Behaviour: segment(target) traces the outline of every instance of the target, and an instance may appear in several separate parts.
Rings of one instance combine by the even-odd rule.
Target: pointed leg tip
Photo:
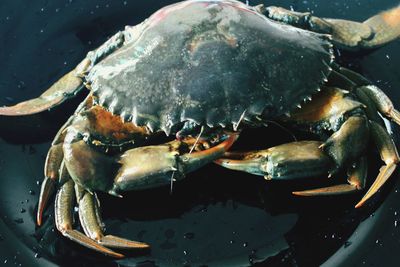
[[[400,126],[400,112],[398,110],[394,109],[391,113],[390,116],[395,123]]]
[[[133,249],[138,250],[142,250],[144,251],[149,250],[151,249],[150,245],[146,244],[147,243],[135,242],[137,244],[135,244],[130,248]]]
[[[311,195],[306,192],[308,191],[293,191],[292,194],[296,196],[309,196]]]
[[[42,184],[39,199],[37,214],[37,217],[36,222],[39,227],[42,223],[43,214],[48,202],[48,201],[55,191],[56,186],[56,182],[53,180],[47,177],[46,176]]]
[[[356,209],[361,208],[364,204],[366,202],[363,201],[359,201],[361,202],[358,202],[355,206]]]
[[[88,248],[96,251],[108,256],[120,259],[125,257],[126,256],[122,254],[114,251],[104,246],[98,242],[90,238],[84,234],[76,230],[69,229],[65,230],[65,231],[61,230],[61,233],[73,241],[78,243]]]
[[[338,185],[331,186],[302,191],[298,191],[292,192],[292,194],[300,196],[330,196],[346,194],[358,191],[357,186],[348,184],[340,184]]]
[[[112,257],[117,259],[121,259],[125,258],[125,255],[114,251],[106,248],[104,248],[104,251],[101,251],[104,255]]]
[[[107,247],[117,248],[121,249],[138,250],[145,250],[150,249],[150,246],[146,243],[139,242],[135,241],[131,241],[131,240],[111,235],[106,235],[101,238],[98,242],[100,244]]]
[[[370,198],[370,196],[366,197],[365,195],[355,206],[356,209],[359,208],[363,207],[365,204]]]
[[[221,158],[216,160],[213,162],[219,165],[224,166],[224,164],[228,163],[229,161],[227,159],[223,159]]]
[[[112,256],[118,259],[122,259],[125,258],[125,255],[120,253],[114,252],[114,254],[109,256]]]
[[[130,241],[132,244],[133,245],[132,248],[147,250],[151,248],[149,244],[143,242],[131,241]]]
[[[38,214],[37,216],[36,223],[38,227],[39,225],[39,228],[42,224],[42,218],[41,214]]]
[[[371,189],[370,191],[366,193],[362,199],[355,205],[355,208],[361,208],[371,197],[375,195],[378,190],[373,190],[371,193]]]

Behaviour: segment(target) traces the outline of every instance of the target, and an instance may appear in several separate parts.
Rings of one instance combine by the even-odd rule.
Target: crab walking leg
[[[374,85],[365,85],[367,86],[362,86],[357,89],[359,90],[366,94],[375,104],[375,106],[379,112],[396,123],[396,124],[400,125],[400,112],[394,108],[394,106],[392,102],[388,96],[380,89]]]
[[[354,82],[356,86],[352,89],[358,97],[366,106],[366,110],[369,118],[375,118],[369,114],[372,113],[376,115],[376,111],[378,111],[383,115],[397,124],[400,125],[400,111],[396,110],[392,102],[388,96],[379,88],[371,83],[367,78],[358,73],[343,67],[336,67],[339,72],[346,77]],[[377,122],[380,122],[380,120],[373,119]]]
[[[57,185],[57,181],[59,177],[58,172],[60,168],[63,157],[62,144],[54,144],[50,149],[47,155],[45,166],[45,174],[44,179],[41,186],[37,214],[37,224],[39,227],[42,223],[43,213],[50,197],[52,196],[55,191],[56,185]]]
[[[369,137],[368,120],[363,116],[351,116],[345,121],[338,131],[334,133],[320,146],[324,152],[328,154],[332,158],[336,164],[336,167],[334,171],[341,169],[341,168],[359,158],[360,156],[365,150],[368,143]]]
[[[344,168],[348,168],[353,162],[358,162],[366,148],[369,137],[368,121],[362,109],[363,105],[350,97],[343,90],[326,87],[323,92],[302,107],[291,114],[290,120],[297,124],[314,125],[325,125],[329,122],[335,132],[324,142],[319,145],[317,149],[309,144],[299,142],[280,146],[261,151],[246,153],[235,160],[230,159],[233,154],[226,154],[224,159],[217,160],[217,163],[227,167],[265,176],[270,179],[283,179],[304,178],[319,175],[332,175]],[[304,192],[294,192],[298,195],[315,195],[340,194],[360,189],[364,186],[365,163],[361,162],[356,170],[350,169],[348,180],[349,184],[326,188],[321,188]],[[283,174],[287,171],[292,171],[296,171],[292,176]],[[309,156],[320,159],[312,161]],[[321,167],[321,162],[327,165]],[[293,165],[294,161],[297,165]]]
[[[59,190],[56,196],[55,215],[55,220],[57,229],[65,236],[73,241],[78,243],[91,249],[95,250],[104,254],[110,256],[117,258],[123,258],[124,256],[111,250],[104,247],[91,239],[80,232],[72,228],[73,222],[73,215],[72,213],[74,201],[74,182],[71,180],[69,180],[63,184]]]
[[[101,46],[95,50],[88,53],[86,57],[71,71],[65,75],[51,86],[50,88],[37,98],[36,98],[19,103],[13,106],[5,107],[0,107],[0,115],[9,116],[18,116],[34,114],[47,110],[59,105],[69,98],[75,96],[84,86],[84,77],[92,66],[105,57],[121,47],[125,40],[124,32],[119,32],[113,36]]]
[[[69,98],[75,95],[84,87],[82,79],[79,75],[87,69],[90,64],[90,62],[86,57],[75,69],[65,75],[50,87],[50,88],[37,98],[36,98],[19,103],[13,106],[5,107],[0,107],[0,115],[11,116],[17,116],[28,115],[38,113],[52,108],[60,104]]]
[[[79,208],[79,215],[80,221],[86,235],[100,244],[107,247],[111,247],[121,249],[136,249],[144,250],[150,248],[148,244],[133,241],[115,236],[111,235],[104,235],[102,227],[103,224],[101,220],[99,202],[97,198],[96,194],[91,194],[84,190],[78,185],[75,185]]]
[[[304,196],[313,196],[334,195],[355,192],[364,189],[366,181],[367,175],[367,161],[365,157],[361,157],[359,161],[355,165],[351,167],[348,173],[348,178],[347,180],[348,184],[342,184],[321,188],[314,189],[310,190],[299,191],[291,192],[295,195]]]
[[[380,168],[378,176],[368,191],[356,206],[356,208],[360,207],[379,190],[390,177],[396,169],[399,161],[399,156],[395,145],[389,134],[387,132],[383,127],[374,121],[370,121],[370,125],[371,135],[380,153],[381,158],[385,165]]]
[[[357,160],[365,150],[369,139],[369,131],[367,119],[363,116],[352,116],[345,121],[338,131],[334,133],[331,137],[320,146],[325,153],[328,154],[333,161],[335,166],[329,171],[329,176],[346,167],[349,168],[348,164],[358,161],[355,169],[350,168],[348,175],[348,184],[339,185],[331,187],[302,191],[292,192],[297,195],[307,196],[330,195],[341,194],[363,189],[365,183],[366,167],[365,159],[363,160]]]
[[[373,116],[369,117],[370,114],[377,114],[377,107],[382,106],[378,109],[383,113],[384,108],[387,116],[392,118],[391,114],[396,113],[390,100],[380,90],[367,94],[363,88],[364,84],[371,84],[368,80],[362,76],[349,70],[342,68],[336,70],[352,81],[356,85],[352,88],[347,88],[357,95],[358,99],[363,101],[367,106],[360,107],[345,105],[351,95],[342,94],[342,97],[339,97],[340,90],[330,91],[325,89],[325,95],[321,95],[307,105],[294,116],[295,121],[299,122],[303,121],[308,124],[323,121],[332,121],[332,118],[341,118],[341,114],[354,114],[356,111],[359,115],[357,120],[352,117],[348,118],[346,122],[342,124],[340,130],[333,134],[325,143],[323,148],[334,160],[338,169],[347,162],[351,164],[357,159],[357,155],[361,155],[363,150],[362,146],[366,144],[369,136],[374,140],[379,150],[386,152],[381,156],[387,166],[382,168],[373,187],[365,197],[364,202],[376,192],[391,175],[395,167],[393,162],[397,162],[397,152],[392,140],[387,132],[383,127],[382,120]],[[367,128],[366,126],[366,120],[363,111],[367,114],[369,120]],[[331,112],[339,107],[340,112]],[[322,101],[323,105],[319,105],[317,101]],[[330,103],[336,104],[329,108]],[[355,128],[360,129],[354,132]],[[309,190],[307,195],[311,195]],[[313,114],[311,117],[307,114]],[[358,124],[360,126],[354,127]]]
[[[378,191],[395,170],[398,160],[398,154],[395,146],[388,132],[385,130],[383,121],[378,115],[378,111],[388,118],[399,124],[400,113],[394,107],[391,101],[380,89],[375,86],[367,79],[361,75],[348,69],[341,67],[335,67],[334,72],[340,72],[334,83],[338,80],[337,78],[349,80],[347,89],[357,95],[357,100],[361,101],[364,105],[363,109],[365,112],[369,121],[368,125],[371,137],[381,153],[381,157],[386,165],[382,167],[373,185],[366,195],[356,207],[359,207]],[[313,111],[316,112],[320,106],[311,103],[302,111],[295,115],[296,119],[308,119],[305,115]],[[345,128],[349,129],[346,131],[351,131],[352,126],[350,127],[345,127],[347,122],[345,122],[339,132],[335,133],[324,145],[326,151],[326,144],[329,144],[330,140],[337,139],[338,133]],[[352,148],[354,148],[354,144],[359,144],[361,140],[366,141],[358,136],[352,141],[348,138],[342,138],[342,140],[349,140]],[[296,192],[296,194],[310,195],[323,192],[323,189],[303,192]],[[341,155],[347,151],[332,153],[328,151],[333,158],[338,162],[336,155]],[[319,112],[320,114],[325,113],[329,114],[329,112]],[[336,99],[336,104],[339,104],[340,102]],[[333,188],[326,190],[331,192]],[[347,162],[345,158],[342,162]],[[340,147],[346,147],[345,144]],[[342,98],[341,102],[346,98]],[[325,100],[322,102],[330,102]],[[364,135],[368,131],[364,131]],[[345,85],[345,82],[340,83]],[[326,108],[321,109],[326,111]],[[353,182],[349,181],[350,185]]]
[[[55,191],[58,181],[62,163],[64,155],[62,146],[65,136],[65,131],[66,127],[70,124],[71,119],[70,118],[58,132],[52,143],[47,155],[45,163],[44,172],[44,179],[42,183],[40,192],[39,199],[37,214],[37,224],[39,227],[42,223],[42,219],[43,213],[49,199]]]
[[[47,155],[45,163],[44,172],[44,179],[42,183],[39,198],[37,214],[37,225],[40,226],[42,222],[43,213],[49,199],[54,193],[59,179],[61,180],[63,175],[62,174],[64,162],[63,161],[64,156],[63,149],[63,143],[65,139],[66,131],[67,127],[70,126],[75,116],[71,116],[65,124],[61,128],[56,135],[53,141]],[[88,97],[83,103],[79,105],[74,115],[86,108],[87,105],[90,105],[91,99],[92,98]]]
[[[347,49],[353,50],[360,49],[370,49],[378,47],[396,39],[400,36],[400,6],[395,7],[387,11],[380,13],[361,23],[347,20],[323,18],[319,18],[314,16],[309,13],[303,13],[287,10],[283,8],[271,6],[264,9],[258,9],[271,19],[313,31],[332,35],[333,40],[337,46]]]
[[[87,235],[86,236],[79,232],[74,230],[67,232],[68,235],[64,234],[63,227],[57,227],[62,233],[71,239],[87,247],[117,258],[124,256],[102,247],[105,246],[128,249],[144,249],[148,247],[148,245],[109,235],[104,236],[101,227],[102,223],[100,217],[99,207],[95,196],[85,191],[80,186],[75,185],[76,189],[75,191],[76,197],[79,207],[79,215],[82,227]],[[59,207],[73,204],[71,204],[73,198],[70,194],[74,193],[73,188],[71,193],[70,184],[74,185],[64,160],[61,165],[60,174],[60,182],[64,182],[68,187],[65,186],[68,191],[63,198],[57,196],[56,203],[60,203]],[[64,216],[63,218],[70,218],[65,213],[73,206],[60,209],[56,207],[56,212],[62,215],[55,217],[60,218],[60,216]],[[86,174],[90,173],[91,167],[92,166],[88,165],[89,170]],[[86,155],[89,156],[96,156],[96,154]],[[111,174],[109,172],[103,175]],[[92,177],[96,179],[100,177]],[[62,203],[62,199],[66,200]],[[60,190],[59,192],[64,192]]]

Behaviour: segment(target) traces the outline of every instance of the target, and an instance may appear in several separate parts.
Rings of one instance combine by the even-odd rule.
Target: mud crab
[[[276,7],[250,6],[234,0],[189,0],[163,8],[139,25],[127,27],[113,36],[97,49],[88,53],[86,58],[39,97],[13,106],[0,108],[0,115],[9,116],[29,115],[51,109],[86,87],[91,92],[57,134],[48,153],[37,213],[37,224],[41,225],[43,212],[50,197],[57,187],[55,211],[56,228],[65,236],[87,247],[117,258],[124,256],[110,249],[149,249],[148,245],[103,233],[100,211],[96,191],[104,191],[116,196],[127,190],[139,190],[168,184],[184,178],[186,174],[214,161],[222,166],[263,176],[267,179],[293,179],[314,176],[331,176],[344,169],[348,171],[348,183],[293,193],[308,196],[346,193],[364,189],[367,165],[364,153],[371,139],[380,152],[384,164],[372,186],[356,207],[360,207],[380,188],[396,169],[399,158],[395,145],[383,124],[380,114],[400,124],[400,115],[386,95],[363,76],[335,64],[332,46],[350,50],[377,48],[400,36],[400,6],[383,12],[362,23],[344,20],[319,18],[308,13],[300,13]],[[286,122],[299,130],[306,130],[318,136],[318,140],[292,142],[263,150],[241,153],[228,151],[244,127],[263,127],[266,121]],[[73,229],[72,211],[76,201],[79,207],[79,219],[85,234]],[[172,136],[167,143],[154,143],[159,135]]]

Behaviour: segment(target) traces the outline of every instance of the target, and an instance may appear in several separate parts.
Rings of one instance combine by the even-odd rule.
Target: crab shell
[[[153,131],[164,130],[168,135],[172,127],[182,122],[189,121],[212,127],[218,126],[235,128],[242,119],[250,120],[261,114],[270,119],[288,112],[305,99],[315,93],[328,76],[333,58],[332,46],[328,36],[299,29],[275,22],[258,13],[255,9],[237,1],[188,1],[165,7],[154,14],[143,23],[125,30],[125,42],[121,48],[93,66],[85,79],[90,83],[96,101],[110,111],[139,126],[146,126]]]

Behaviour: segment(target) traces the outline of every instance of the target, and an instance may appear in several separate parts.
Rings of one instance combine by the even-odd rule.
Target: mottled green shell
[[[330,40],[325,36],[278,23],[270,20],[258,13],[252,8],[238,1],[196,1],[192,0],[165,7],[138,26],[126,28],[124,32],[125,42],[121,48],[98,63],[92,68],[87,78],[99,103],[114,113],[118,114],[140,126],[146,125],[153,130],[163,130],[168,133],[172,126],[184,121],[192,121],[210,126],[234,126],[242,119],[249,119],[263,113],[269,120],[289,111],[316,91],[330,73],[330,65],[333,59]]]

